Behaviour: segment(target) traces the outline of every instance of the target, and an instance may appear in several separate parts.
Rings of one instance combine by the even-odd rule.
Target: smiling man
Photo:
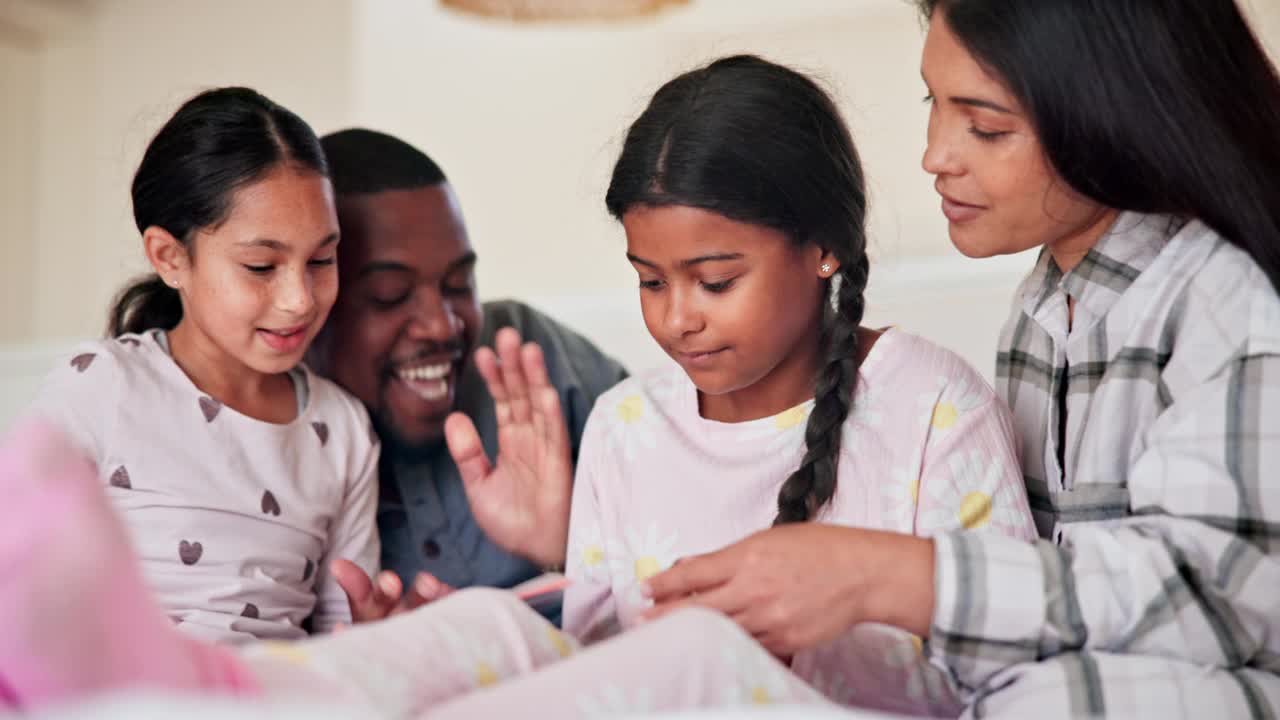
[[[476,346],[492,346],[498,329],[509,326],[542,348],[551,385],[556,389],[576,458],[583,427],[597,396],[626,376],[622,367],[580,336],[529,307],[514,301],[479,302],[473,278],[477,257],[469,241],[457,200],[441,169],[423,153],[397,138],[371,130],[349,129],[322,138],[335,188],[342,239],[339,248],[340,291],[327,327],[310,358],[313,366],[360,399],[368,408],[382,442],[381,493],[377,520],[382,540],[382,567],[398,575],[402,583],[430,599],[443,584],[454,588],[475,585],[509,587],[539,574],[539,565],[498,545],[476,524],[457,467],[443,442],[445,419],[456,410],[472,418],[488,457],[497,455],[498,436],[493,399],[470,359]],[[352,595],[353,612],[358,619],[374,619],[381,613],[376,608],[360,613],[360,593],[380,594],[376,586]]]

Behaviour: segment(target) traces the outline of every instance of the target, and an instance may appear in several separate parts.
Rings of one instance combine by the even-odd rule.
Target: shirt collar
[[[1095,319],[1103,317],[1138,277],[1149,267],[1175,234],[1185,225],[1186,221],[1168,216],[1125,212],[1118,216],[1111,226],[1070,272],[1063,274],[1046,247],[1042,249],[1037,264],[1024,288],[1022,302],[1024,310],[1033,317],[1049,298],[1060,290],[1074,298],[1077,307]]]

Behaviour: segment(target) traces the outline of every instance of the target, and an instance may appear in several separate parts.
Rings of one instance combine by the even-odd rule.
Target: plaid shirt
[[[1280,297],[1252,259],[1201,223],[1130,213],[1122,215],[1077,267],[1064,275],[1046,251],[1022,286],[1001,338],[996,385],[1014,413],[1030,501],[1042,540],[1030,545],[996,535],[952,534],[936,538],[937,594],[930,649],[966,689],[993,694],[1003,682],[994,675],[1015,665],[1057,658],[1074,712],[1126,716],[1157,703],[1178,703],[1178,698],[1141,697],[1120,685],[1140,679],[1138,670],[1118,674],[1114,656],[1146,656],[1132,668],[1154,659],[1226,669],[1239,688],[1232,691],[1259,716],[1280,687]],[[1102,698],[1128,697],[1129,707],[1101,707]],[[1067,295],[1075,300],[1073,322],[1068,326]],[[1090,657],[1107,653],[1104,673]],[[1065,428],[1059,429],[1062,397],[1066,399]]]

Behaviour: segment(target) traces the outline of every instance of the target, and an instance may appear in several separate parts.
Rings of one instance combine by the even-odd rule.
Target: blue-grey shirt
[[[509,587],[539,575],[541,569],[522,557],[514,555],[491,542],[474,521],[456,466],[443,444],[428,452],[401,451],[384,443],[381,465],[381,492],[377,520],[382,542],[382,567],[396,572],[406,584],[422,571],[429,572],[449,585],[460,588],[475,585]],[[552,385],[557,389],[570,436],[575,463],[584,426],[597,397],[627,375],[623,367],[576,333],[530,307],[514,301],[494,301],[483,305],[484,328],[480,344],[492,347],[496,331],[507,326],[516,328],[525,340],[538,343],[543,351]],[[457,388],[457,409],[472,417],[489,458],[495,458],[498,449],[496,421],[492,398],[473,365],[468,363]]]

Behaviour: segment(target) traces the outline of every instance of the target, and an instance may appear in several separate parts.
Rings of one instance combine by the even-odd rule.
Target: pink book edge
[[[532,587],[515,590],[517,597],[523,600],[528,600],[542,595],[551,593],[562,590],[570,584],[570,580],[566,577],[560,577]]]

